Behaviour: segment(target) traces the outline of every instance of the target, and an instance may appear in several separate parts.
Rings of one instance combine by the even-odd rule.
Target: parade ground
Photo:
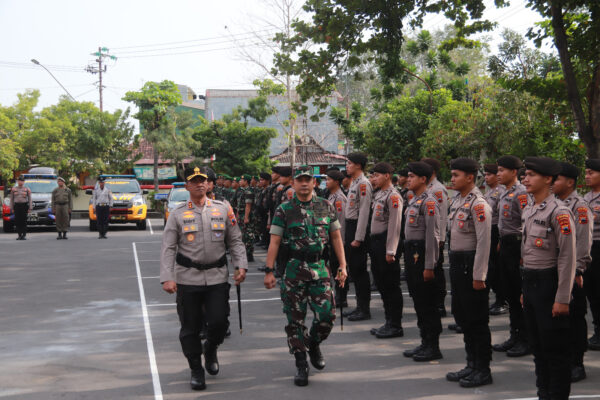
[[[263,274],[256,269],[265,262],[266,250],[258,248],[242,290],[243,333],[239,328],[236,290],[231,288],[231,335],[219,349],[220,373],[215,377],[207,375],[207,390],[200,392],[191,391],[189,385],[190,373],[178,340],[179,325],[174,296],[162,291],[158,276],[163,220],[153,219],[145,231],[137,231],[134,226],[110,227],[107,240],[97,240],[98,233],[88,231],[88,220],[75,220],[68,240],[58,241],[52,228],[31,228],[26,241],[15,241],[16,234],[0,234],[0,399],[7,399],[234,399],[238,400],[305,399],[513,399],[537,398],[532,356],[512,359],[494,352],[492,364],[493,384],[475,389],[464,389],[444,378],[447,372],[461,369],[466,362],[462,336],[446,329],[453,320],[450,314],[444,320],[440,345],[444,358],[438,362],[417,363],[402,356],[402,351],[419,343],[414,310],[404,282],[404,338],[378,339],[369,334],[369,329],[383,324],[383,310],[378,295],[373,296],[372,321],[346,322],[341,332],[338,318],[331,336],[321,347],[328,365],[322,372],[311,368],[309,386],[302,388],[293,385],[294,361],[288,350],[284,332],[285,318],[281,310],[278,290],[266,290],[263,285]],[[588,379],[572,385],[571,398],[600,398],[600,352],[587,352],[585,360]],[[491,317],[492,343],[507,339],[508,316]],[[354,304],[353,295],[349,300],[351,308]]]

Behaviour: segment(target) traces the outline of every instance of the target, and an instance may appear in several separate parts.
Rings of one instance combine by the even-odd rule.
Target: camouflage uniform
[[[283,310],[287,317],[288,323],[285,329],[287,334],[289,347],[292,354],[305,352],[311,343],[320,343],[327,338],[331,331],[335,317],[335,308],[332,297],[332,291],[329,271],[322,257],[322,253],[329,240],[330,233],[341,228],[334,207],[324,199],[313,196],[309,202],[300,202],[294,193],[292,200],[281,204],[276,210],[271,225],[270,233],[282,237],[281,252],[286,245],[289,252],[284,275],[280,285]],[[309,334],[305,325],[307,305],[313,310],[314,318]]]

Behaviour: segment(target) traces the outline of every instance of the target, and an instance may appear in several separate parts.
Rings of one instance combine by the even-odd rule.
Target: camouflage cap
[[[244,174],[239,178],[246,180],[248,183],[252,178],[252,176],[248,174]]]
[[[307,166],[301,166],[297,168],[294,174],[294,179],[300,178],[300,177],[304,176],[313,177],[313,172],[311,168]]]

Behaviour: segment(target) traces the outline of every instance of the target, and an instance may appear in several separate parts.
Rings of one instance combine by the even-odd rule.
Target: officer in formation
[[[255,211],[256,217],[257,237],[259,240],[259,245],[264,246],[268,246],[268,232],[267,228],[268,218],[268,199],[269,187],[271,183],[271,175],[265,172],[261,172],[259,175],[258,189],[256,196],[256,207]]]
[[[594,333],[587,343],[590,350],[600,350],[600,159],[588,159],[585,165],[585,180],[587,185],[591,190],[584,197],[593,213],[594,217],[593,240],[591,251],[592,260],[583,277],[584,287],[585,292],[590,305],[590,309],[592,316],[592,320],[594,327]]]
[[[344,239],[345,229],[345,209],[347,205],[347,199],[341,188],[341,183],[344,178],[343,173],[337,169],[330,169],[326,171],[326,187],[329,194],[327,201],[334,206],[338,220],[340,224],[340,231],[342,239]],[[347,300],[348,285],[340,285],[339,281],[335,281],[335,303],[340,307],[348,307]],[[339,261],[333,251],[329,251],[330,271],[336,271],[339,267]]]
[[[292,199],[278,206],[272,219],[270,231],[271,236],[267,256],[264,284],[267,289],[272,289],[276,284],[274,273],[275,262],[281,252],[286,255],[279,260],[286,263],[280,285],[283,309],[288,321],[285,329],[290,353],[294,355],[297,369],[293,382],[298,386],[304,386],[308,384],[309,369],[307,359],[307,353],[314,368],[320,370],[325,367],[325,362],[319,346],[330,334],[335,318],[335,309],[329,271],[323,259],[323,251],[329,242],[339,262],[336,278],[343,287],[347,275],[342,238],[340,232],[341,227],[334,208],[327,200],[314,195],[313,175],[311,169],[297,169],[294,179],[294,193]],[[313,312],[314,317],[311,329],[307,332],[305,321],[308,305]]]
[[[51,206],[52,212],[55,216],[56,227],[58,234],[57,240],[68,239],[67,234],[70,224],[70,215],[73,208],[73,203],[71,190],[65,185],[65,180],[61,177],[57,178],[58,187],[53,190],[51,200]]]
[[[93,192],[92,199],[93,210],[96,216],[97,222],[97,227],[99,234],[99,239],[107,239],[106,234],[108,229],[110,209],[113,205],[113,196],[111,190],[105,186],[105,178],[101,176],[98,179],[98,185]]]
[[[33,206],[31,190],[23,184],[25,180],[23,176],[19,176],[17,179],[17,185],[12,188],[10,192],[10,202],[11,212],[14,216],[14,222],[18,236],[16,240],[26,240],[27,228],[27,215],[32,211]]]
[[[239,185],[232,204],[236,213],[241,231],[242,231],[242,239],[246,248],[247,259],[250,262],[254,261],[253,253],[254,249],[255,229],[254,217],[252,213],[252,210],[254,206],[254,193],[249,185],[251,179],[251,175],[244,174],[239,179]]]
[[[164,291],[168,293],[176,293],[177,309],[181,326],[179,337],[183,352],[191,371],[190,383],[193,390],[202,390],[206,388],[205,371],[212,375],[219,374],[219,365],[217,355],[217,348],[223,341],[228,328],[229,304],[229,271],[227,266],[226,251],[230,253],[235,271],[234,278],[236,286],[244,281],[247,268],[246,252],[233,209],[227,203],[206,197],[209,171],[205,166],[185,169],[185,187],[190,193],[190,200],[173,211],[164,229],[161,251],[160,280]],[[202,343],[200,332],[206,323],[206,341]],[[204,369],[202,365],[202,354],[204,354]]]

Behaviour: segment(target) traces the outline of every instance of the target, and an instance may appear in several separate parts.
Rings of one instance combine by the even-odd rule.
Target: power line
[[[179,55],[193,54],[202,53],[207,53],[235,49],[239,48],[239,46],[232,46],[228,47],[209,49],[192,51],[184,52],[168,53],[152,54],[142,55],[124,56],[120,56],[119,59],[143,58],[150,57],[174,56]],[[245,47],[249,47],[262,46],[262,43],[250,43],[243,46]]]
[[[0,67],[22,69],[39,69],[35,66],[30,63],[26,63],[7,61],[0,61]],[[66,72],[85,72],[83,67],[72,66],[52,65],[46,65],[47,68],[55,71]]]

